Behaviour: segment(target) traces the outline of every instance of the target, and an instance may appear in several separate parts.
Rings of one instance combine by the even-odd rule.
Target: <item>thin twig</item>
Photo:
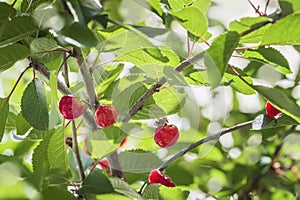
[[[264,13],[266,16],[267,11],[270,1],[271,0],[267,0],[265,7]]]
[[[248,0],[248,1],[253,9],[255,10],[255,12],[261,16],[262,16],[261,12],[259,10],[259,5],[257,9],[255,6],[251,1],[252,0]]]
[[[9,101],[9,99],[10,99],[18,84],[25,73],[28,69],[32,67],[31,65],[29,66],[22,71],[17,80],[12,89],[8,95],[5,99],[5,101],[1,108],[0,109],[0,113],[2,113],[2,112],[6,106]]]
[[[11,4],[11,7],[14,7],[15,3],[16,5],[17,0],[13,0],[15,1]]]
[[[72,149],[75,156],[75,158],[77,165],[80,178],[81,181],[83,181],[85,177],[85,176],[82,163],[81,158],[79,152],[77,139],[76,128],[75,122],[73,119],[71,123],[72,131]]]
[[[75,156],[75,158],[77,165],[80,178],[80,181],[83,181],[85,177],[84,171],[81,159],[79,152],[77,138],[77,130],[74,119],[73,121],[72,119],[71,123],[72,131],[72,149]],[[63,64],[64,68],[63,75],[65,82],[68,88],[70,87],[68,71],[68,67],[67,62],[64,61],[71,55],[66,56],[66,53],[64,53],[63,56],[64,60]]]
[[[173,162],[177,159],[185,154],[189,151],[200,145],[201,145],[210,141],[219,139],[219,137],[227,133],[243,128],[247,127],[252,125],[253,121],[252,120],[250,121],[236,125],[232,127],[228,128],[213,135],[211,135],[196,142],[184,148],[180,151],[175,154],[169,159],[161,165],[158,169],[161,171],[162,171],[166,168]]]

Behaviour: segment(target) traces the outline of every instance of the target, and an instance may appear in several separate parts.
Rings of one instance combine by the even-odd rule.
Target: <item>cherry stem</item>
[[[252,0],[248,0],[248,1],[253,9],[255,10],[255,12],[261,16],[263,16],[261,12],[259,10],[259,5],[257,9],[255,6],[251,1]]]
[[[80,180],[83,181],[85,177],[85,176],[82,163],[81,158],[79,153],[77,137],[76,130],[76,125],[74,120],[71,121],[72,133],[72,149],[76,159],[75,158],[78,167],[79,177],[80,175]]]
[[[63,61],[59,68],[58,69],[56,74],[56,78],[58,76],[60,71],[62,67],[67,65],[67,61],[71,55],[69,54],[67,57],[64,52],[63,57]],[[69,87],[69,85],[66,86]]]
[[[80,48],[75,48],[74,50],[81,73],[83,77],[90,102],[92,112],[94,113],[98,106],[99,106],[99,102],[97,97],[93,83],[93,79],[91,74],[84,59]],[[109,155],[107,157],[108,160],[110,165],[110,168],[112,176],[116,176],[125,180],[125,176],[122,170],[122,169],[116,150]],[[83,115],[88,122],[92,130],[92,131],[96,131],[99,129],[94,120],[89,114],[84,112]]]
[[[226,129],[215,134],[211,135],[196,142],[184,148],[175,154],[165,162],[158,168],[161,172],[162,171],[165,169],[172,163],[177,159],[185,154],[189,151],[207,142],[219,139],[219,137],[230,132],[243,128],[247,127],[252,125],[253,121],[251,120],[252,121],[245,122],[234,126]]]
[[[72,149],[75,156],[75,158],[77,165],[80,178],[81,181],[83,181],[85,177],[84,171],[80,155],[78,147],[77,134],[77,128],[74,120],[71,121],[72,133]],[[66,84],[69,89],[70,86],[68,72],[68,66],[67,62],[65,62],[70,55],[66,56],[66,52],[65,54],[64,52],[63,57],[64,60],[62,65],[64,66],[63,76]]]

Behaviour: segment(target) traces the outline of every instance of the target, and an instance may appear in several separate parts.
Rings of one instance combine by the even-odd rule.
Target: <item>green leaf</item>
[[[53,0],[33,0],[35,1],[29,0],[23,0],[21,4],[21,11],[25,13],[26,12],[31,12],[41,5],[42,4],[47,4],[47,5],[53,2]]]
[[[170,67],[164,67],[164,71],[163,72],[166,78],[168,83],[171,85],[186,86],[188,85],[181,73],[180,73],[172,68]]]
[[[156,184],[148,184],[144,190],[143,193],[143,198],[146,199],[156,199],[154,200],[160,199],[159,191],[160,185]]]
[[[169,30],[164,28],[149,27],[145,26],[134,26],[134,28],[140,31],[149,37],[153,38],[157,36],[162,35],[169,32]]]
[[[63,48],[61,47],[57,44],[55,40],[47,38],[37,38],[33,40],[30,45],[30,49],[34,59],[42,63],[47,63],[56,59],[61,55],[61,52],[54,52],[52,51],[57,50]]]
[[[290,15],[280,20],[276,21],[276,23],[272,24],[265,32],[262,39],[261,46],[269,45],[273,44],[274,45],[295,45],[300,44],[300,29],[295,28],[299,25],[300,21],[300,14],[298,13],[296,14]]]
[[[189,192],[188,191],[184,191],[179,188],[174,187],[174,188],[167,187],[163,186],[162,185],[159,189],[160,199],[163,200],[174,200],[172,199],[181,200],[186,200],[188,198],[189,194]]]
[[[193,5],[194,1],[193,3],[193,0],[168,0],[168,2],[170,6],[173,11],[181,10],[182,9],[190,6]]]
[[[118,109],[119,113],[125,113],[129,111],[129,110],[138,99],[147,91],[147,87],[142,83],[141,82],[137,82],[133,84],[122,90],[119,90],[122,92],[114,94],[113,94],[112,98],[113,102],[113,105]],[[148,104],[154,103],[153,97],[150,97],[146,102],[144,105],[145,106],[150,105]],[[147,115],[147,114],[148,113],[144,114]]]
[[[48,131],[47,131],[32,129],[29,133],[27,137],[25,138],[32,140],[39,140],[44,138],[48,133]]]
[[[29,124],[36,129],[41,130],[48,130],[49,121],[49,117],[47,107],[46,96],[43,84],[40,79],[34,79],[26,88],[24,92],[22,97],[21,104],[22,114]]]
[[[101,195],[97,195],[96,198],[98,200],[117,200],[115,199],[120,200],[131,200],[133,199],[120,194],[103,194]]]
[[[277,50],[271,47],[268,48],[264,47],[260,47],[256,50],[249,50],[245,51],[244,56],[249,59],[253,59],[257,61],[260,61],[268,63],[277,67],[278,71],[284,74],[287,74],[292,73],[290,69],[289,68],[289,64],[285,57]]]
[[[193,7],[195,7],[202,11],[204,13],[206,13],[209,8],[211,4],[211,0],[194,0],[192,6]]]
[[[61,124],[61,119],[60,114],[58,110],[58,102],[57,85],[57,80],[56,76],[54,72],[50,71],[50,80],[51,98],[51,105],[49,117],[49,129],[51,129],[55,127],[56,125]]]
[[[280,110],[285,114],[296,120],[296,121],[300,123],[300,108],[295,102],[295,100],[291,100],[287,95],[274,88],[270,88],[261,86],[254,86],[254,89],[258,92],[264,97],[272,103],[276,108]]]
[[[119,64],[116,66],[98,67],[93,71],[93,76],[97,86],[96,89],[98,95],[101,94],[106,91],[110,84],[117,79],[123,70],[124,69],[124,65],[123,64]]]
[[[21,158],[13,157],[15,156],[0,155],[0,165],[2,165],[4,163],[9,162],[13,164],[13,166],[15,166],[20,170],[19,174],[20,172],[19,176],[22,177],[26,178],[30,176],[31,174],[31,172],[25,164],[24,164],[22,159]],[[3,174],[3,171],[2,172]]]
[[[227,82],[224,84],[228,84],[229,85],[238,92],[248,95],[255,94],[255,92],[253,88],[252,88],[243,81],[237,76],[233,74],[227,73],[225,73],[223,77],[223,81]],[[250,84],[252,84],[253,83],[251,77],[247,76],[241,76]]]
[[[30,153],[34,147],[36,143],[36,141],[28,140],[29,139],[25,139],[20,142],[19,142],[17,146],[14,150],[14,156],[22,158]]]
[[[38,188],[42,188],[43,186],[44,179],[48,172],[49,172],[49,168],[50,166],[47,154],[48,154],[48,148],[52,132],[48,132],[40,143],[34,150],[32,157],[33,175],[31,178],[34,182],[36,187]]]
[[[42,4],[37,7],[34,11],[32,16],[33,16],[35,20],[39,27],[43,30],[48,30],[50,29],[54,31],[60,31],[65,25],[66,27],[66,22],[70,20],[71,16],[69,15],[62,15],[60,6],[56,6],[50,5],[46,3],[47,4]]]
[[[194,66],[190,66],[182,72],[186,81],[188,84],[197,85],[207,85],[207,80],[206,73],[202,71],[204,70],[194,69]]]
[[[298,0],[280,0],[278,1],[282,12],[282,15],[285,16],[289,14],[299,12],[300,10],[300,5]]]
[[[155,100],[156,105],[160,107],[164,111],[166,115],[169,115],[174,114],[180,112],[181,107],[184,103],[185,102],[186,94],[182,93],[180,93],[174,89],[172,88],[167,88],[163,89],[153,95],[153,99]],[[148,108],[151,109],[151,106],[154,106],[152,105]]]
[[[105,135],[102,130],[97,130],[99,131],[94,132],[92,136],[90,138],[88,142],[88,149],[91,154],[92,157],[95,158],[99,159],[104,157],[115,151],[118,148],[109,141],[107,139]]]
[[[71,194],[68,190],[64,189],[61,187],[50,186],[42,191],[42,195],[44,200],[62,199],[75,200],[76,200],[75,196]]]
[[[56,129],[54,133],[52,135],[49,144],[47,153],[50,167],[50,169],[61,169],[66,170],[66,153],[64,137],[64,131],[63,127],[59,127],[61,128]]]
[[[0,36],[0,46],[6,45],[17,42],[18,41],[30,35],[39,31],[39,29],[36,25],[33,18],[32,17],[24,16],[20,16],[13,18],[11,21],[7,22],[7,23],[1,35]]]
[[[0,98],[0,142],[2,139],[4,134],[6,122],[8,116],[9,110],[9,104],[8,99],[6,99]]]
[[[96,1],[88,0],[90,1],[82,0],[67,0],[71,3],[72,7],[71,9],[74,9],[78,18],[80,23],[85,26],[90,22],[90,20],[96,16],[102,11],[101,6],[98,2],[97,4]]]
[[[109,179],[115,191],[116,192],[127,196],[136,199],[141,199],[140,193],[139,195],[135,190],[131,188],[129,184],[119,178],[113,177],[109,178]]]
[[[30,55],[30,52],[28,48],[23,45],[19,44],[13,44],[8,46],[0,48],[0,72],[4,71],[8,69],[16,62],[20,60],[24,59]]]
[[[222,79],[223,76],[226,68],[234,50],[238,43],[240,38],[239,34],[236,32],[228,32],[224,34],[223,34],[214,40],[214,41],[211,46],[207,51],[205,55],[205,64],[207,68],[208,77],[210,81],[213,88],[217,87]]]
[[[125,151],[119,154],[119,158],[122,168],[124,172],[141,173],[148,172],[159,167],[162,163],[162,160],[160,159],[154,154],[150,152],[138,150],[133,150],[129,151]]]
[[[95,169],[85,178],[82,184],[82,187],[78,190],[78,194],[83,194],[81,195],[87,194],[85,195],[92,194],[98,194],[113,193],[114,191],[113,187],[111,183],[107,177],[99,170]]]
[[[16,13],[16,10],[12,7],[6,3],[4,2],[0,2],[0,36],[1,36],[4,29],[6,25],[9,21],[9,18],[14,17]]]
[[[229,29],[230,31],[234,31],[240,33],[244,32],[261,24],[266,22],[270,20],[268,17],[264,17],[260,16],[259,17],[251,18],[253,17],[248,17],[244,18],[234,21],[229,24]]]
[[[83,47],[93,47],[97,45],[97,41],[92,31],[86,27],[77,22],[75,22],[70,25],[71,26],[65,26],[65,28],[57,34],[59,34],[58,40],[64,44],[68,44],[82,48]]]
[[[161,6],[160,4],[160,0],[147,0],[147,1],[151,7],[155,10],[158,15],[161,16],[163,15],[163,11]]]
[[[188,7],[174,12],[170,12],[170,14],[176,18],[179,23],[180,24],[191,33],[199,37],[203,37],[207,30],[208,26],[208,21],[206,15],[200,10],[194,7]]]
[[[230,31],[235,31],[239,33],[242,33],[251,29],[253,29],[262,25],[263,24],[267,23],[270,19],[266,17],[258,17],[254,18],[246,17],[248,18],[243,18],[238,21],[234,21],[230,23],[229,28]],[[267,25],[266,25],[252,32],[241,37],[240,42],[241,43],[259,43],[262,39],[264,33],[271,24]]]
[[[122,140],[126,137],[128,133],[134,129],[136,130],[140,130],[138,125],[130,123],[122,123],[120,127],[114,126],[109,126],[103,129],[102,129],[105,135],[108,140],[113,140],[114,145],[115,144],[118,144],[122,142]]]
[[[16,124],[17,134],[20,135],[24,135],[31,127],[31,126],[24,118],[21,113],[19,113],[16,120]]]
[[[167,47],[162,46],[158,47],[151,47],[145,48],[141,47],[137,49],[132,50],[120,55],[115,58],[115,61],[125,61],[130,62],[138,66],[145,66],[146,67],[151,64],[169,66],[176,67],[179,63],[179,59],[177,55],[170,49]]]

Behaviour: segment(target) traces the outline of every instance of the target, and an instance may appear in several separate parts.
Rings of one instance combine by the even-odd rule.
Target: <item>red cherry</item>
[[[276,108],[268,101],[266,104],[266,114],[270,117],[274,117],[282,113],[281,111]]]
[[[101,105],[103,106],[99,106],[96,111],[95,114],[94,118],[96,123],[99,127],[104,128],[111,125],[115,123],[118,117],[118,110],[112,105]]]
[[[152,170],[149,175],[148,178],[149,183],[152,184],[158,183],[163,185],[167,187],[175,187],[175,185],[172,181],[170,177],[164,174],[160,171],[157,169],[153,170]]]
[[[60,112],[63,116],[65,119],[72,120],[77,118],[82,114],[84,110],[84,106],[80,100],[76,97],[71,95],[67,95],[62,97],[59,102],[59,108]]]
[[[169,147],[175,144],[177,141],[179,137],[179,133],[178,128],[174,125],[163,125],[165,126],[160,126],[155,129],[154,138],[155,141],[157,145],[158,145],[161,147]]]

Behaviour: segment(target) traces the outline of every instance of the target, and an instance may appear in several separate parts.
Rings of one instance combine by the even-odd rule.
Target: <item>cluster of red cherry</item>
[[[154,124],[157,126],[154,133],[154,140],[158,146],[165,148],[172,146],[176,143],[179,137],[179,133],[178,128],[174,125],[168,124],[167,118],[164,118],[158,121]],[[59,109],[64,118],[69,120],[73,120],[77,118],[82,114],[84,110],[84,106],[82,102],[76,97],[71,95],[67,95],[62,97],[59,103]],[[112,105],[102,105],[97,108],[94,117],[95,122],[100,128],[104,128],[108,126],[113,125],[116,121],[119,114],[117,109]],[[168,187],[175,187],[175,186],[170,177],[164,174],[158,169],[154,169],[149,173],[148,180],[150,184],[156,183],[164,185]],[[266,115],[273,118],[281,114],[282,112],[276,108],[268,101],[266,104]],[[109,169],[109,164],[107,160],[103,160],[97,163],[93,163],[93,165],[99,164],[102,169]],[[120,147],[127,141],[127,137],[121,142]]]
[[[163,119],[156,122],[157,127],[154,134],[154,140],[158,146],[165,148],[172,146],[176,143],[179,137],[179,133],[178,128],[174,125],[170,125],[166,119],[167,118],[163,118]],[[73,120],[81,116],[84,110],[84,106],[82,102],[76,97],[72,95],[66,95],[61,98],[59,102],[59,108],[60,112],[64,118],[69,120]],[[94,117],[95,122],[101,129],[114,124],[117,120],[119,114],[117,109],[112,105],[102,105],[97,108]],[[149,175],[148,180],[150,184],[159,183],[168,187],[174,187],[174,184],[169,177],[165,175],[157,169],[151,171]],[[109,168],[109,164],[107,160],[103,160],[92,164],[93,165],[98,165],[99,163],[101,169],[105,169]],[[126,136],[122,142],[121,142],[120,146],[123,146],[127,139]]]

